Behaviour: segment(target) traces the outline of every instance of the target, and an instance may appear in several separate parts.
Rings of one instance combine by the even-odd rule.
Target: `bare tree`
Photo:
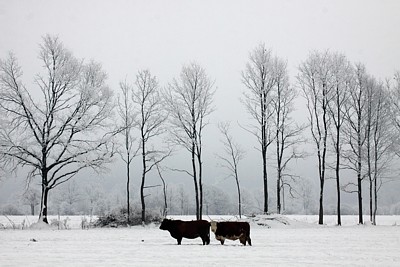
[[[301,201],[302,199],[302,208],[304,213],[306,214],[310,214],[310,213],[313,209],[313,198],[314,200],[313,193],[312,195],[314,183],[307,179],[301,179],[298,184],[299,190],[298,189]]]
[[[274,71],[274,59],[271,55],[271,51],[266,49],[264,44],[260,44],[250,53],[248,62],[245,69],[242,73],[242,80],[247,89],[247,90],[243,95],[244,97],[243,102],[248,112],[255,121],[255,124],[247,127],[247,130],[253,134],[257,139],[261,146],[261,153],[263,165],[262,168],[263,185],[264,193],[264,213],[268,213],[268,185],[267,162],[267,149],[272,142],[274,137],[272,124],[271,120],[273,115],[273,110],[271,106],[271,96],[273,88],[276,83],[276,79]]]
[[[275,138],[276,149],[277,169],[276,196],[277,194],[277,213],[280,214],[282,209],[282,204],[284,196],[284,188],[285,186],[289,187],[289,193],[292,189],[289,179],[283,179],[286,177],[295,177],[291,175],[285,172],[289,163],[294,159],[300,158],[304,157],[303,153],[297,153],[295,147],[304,141],[302,139],[300,135],[306,126],[296,124],[290,116],[294,109],[293,105],[298,94],[294,87],[289,87],[289,79],[287,69],[287,63],[276,57],[274,66],[275,70],[276,85],[272,93],[272,102],[274,114]],[[289,149],[292,149],[291,153],[287,154]]]
[[[167,185],[164,178],[162,174],[162,169],[159,165],[158,162],[156,165],[157,171],[162,182],[163,188],[163,192],[164,206],[162,212],[162,216],[165,217],[166,217],[168,213],[168,209],[167,192]]]
[[[41,206],[39,220],[47,223],[48,197],[49,191],[72,178],[82,170],[88,168],[96,170],[101,170],[105,163],[110,162],[113,151],[112,135],[108,133],[110,119],[112,115],[112,95],[110,90],[106,85],[106,74],[98,63],[92,62],[84,64],[82,60],[76,59],[63,45],[57,37],[47,35],[43,39],[43,43],[40,47],[39,57],[44,67],[44,73],[36,76],[35,83],[41,91],[41,96],[34,95],[32,89],[26,87],[21,80],[22,72],[14,55],[10,54],[8,58],[0,61],[0,108],[7,114],[6,119],[10,127],[0,129],[1,146],[0,151],[3,163],[30,168],[28,180],[38,176],[41,180],[42,191]]]
[[[234,141],[232,136],[229,131],[230,131],[230,123],[220,123],[218,126],[220,131],[223,136],[222,145],[223,143],[223,155],[216,155],[222,161],[221,166],[226,169],[227,169],[229,173],[229,177],[234,177],[236,184],[238,195],[238,210],[239,216],[241,219],[242,211],[242,201],[241,194],[239,177],[238,168],[240,162],[243,158],[245,153],[241,146]]]
[[[140,147],[142,159],[142,175],[140,189],[140,193],[142,212],[142,222],[145,223],[146,215],[145,195],[144,190],[150,187],[145,185],[147,173],[151,171],[155,166],[171,154],[171,150],[156,149],[149,143],[156,137],[162,135],[165,131],[163,125],[167,118],[167,114],[165,111],[158,84],[156,77],[151,75],[150,71],[146,70],[143,70],[138,72],[135,83],[136,87],[133,91],[132,100],[135,106],[134,107],[137,111],[138,115],[136,118],[136,125],[139,130],[140,142]]]
[[[367,82],[370,76],[366,73],[365,66],[358,64],[355,67],[354,80],[353,85],[349,93],[349,97],[345,104],[346,108],[345,118],[346,120],[346,127],[344,127],[346,142],[349,148],[347,151],[344,151],[344,157],[347,162],[346,167],[356,172],[357,178],[357,183],[350,183],[344,188],[348,192],[356,192],[358,197],[359,224],[363,224],[362,193],[362,182],[364,178],[362,164],[363,166],[363,148],[366,140],[367,130],[366,122],[368,106],[367,87]],[[355,186],[356,190],[349,189],[349,186]]]
[[[71,206],[81,199],[81,195],[80,190],[75,181],[72,181],[64,186],[63,185],[64,189],[61,194],[62,194],[62,196],[63,200]]]
[[[40,193],[39,191],[35,189],[29,188],[22,196],[22,200],[25,205],[29,205],[31,211],[31,215],[35,215],[35,207],[40,204]]]
[[[59,191],[56,198],[56,202],[60,204],[58,212],[59,216],[61,214],[72,215],[76,214],[77,208],[76,210],[76,205],[79,200],[81,200],[81,191],[77,184],[76,185],[75,181],[72,181],[62,186],[58,187]]]
[[[400,94],[400,71],[397,71],[394,76],[393,83],[389,81],[387,81],[387,85],[390,89],[391,111],[392,119],[396,132],[394,136],[394,141],[393,143],[397,145],[394,147],[395,154],[399,157],[400,157],[400,148],[397,144],[400,144]]]
[[[132,87],[128,85],[126,81],[120,83],[121,95],[118,99],[118,114],[120,118],[122,123],[121,128],[123,129],[119,132],[123,135],[123,141],[124,143],[123,148],[123,152],[118,150],[118,153],[125,164],[126,168],[127,181],[126,182],[127,209],[127,224],[131,223],[130,222],[130,183],[131,179],[130,172],[131,164],[133,160],[137,155],[139,148],[135,146],[136,138],[133,131],[135,126],[135,120],[137,115],[134,110],[132,100]]]
[[[177,193],[177,200],[179,204],[180,214],[183,215],[187,215],[188,213],[189,208],[188,205],[188,196],[185,191],[183,186],[181,185],[176,189]]]
[[[99,184],[95,183],[91,184],[88,184],[84,189],[84,194],[86,198],[89,203],[89,215],[92,216],[94,215],[94,210],[96,205],[105,197],[105,194],[103,190],[100,186]],[[99,215],[101,214],[96,213],[95,214]]]
[[[351,82],[353,70],[351,64],[344,55],[335,53],[332,56],[332,66],[333,80],[332,101],[328,102],[329,114],[332,122],[331,135],[334,148],[335,160],[335,173],[336,181],[337,203],[337,225],[341,225],[341,194],[340,177],[342,149],[343,144],[342,135],[342,127],[345,120],[345,104],[348,97],[348,93],[351,89]]]
[[[328,133],[330,122],[328,111],[329,111],[329,104],[331,100],[332,83],[331,62],[331,54],[327,51],[323,52],[312,52],[309,56],[307,60],[300,65],[299,70],[298,80],[307,102],[307,107],[309,114],[309,120],[312,137],[317,149],[318,169],[318,174],[320,182],[319,205],[319,224],[323,224],[323,206],[324,186],[326,177],[327,155],[327,145]]]
[[[370,189],[370,207],[371,221],[373,225],[376,225],[376,215],[378,207],[378,191],[382,184],[383,176],[388,170],[389,166],[393,159],[393,153],[394,151],[392,147],[393,141],[394,129],[390,112],[390,103],[388,91],[385,91],[382,84],[373,81],[372,86],[375,90],[372,108],[373,112],[370,112],[373,116],[371,120],[371,135],[368,136],[372,139],[372,142],[368,142],[372,148],[372,163],[373,167],[371,169],[372,175],[369,173]]]
[[[212,98],[214,93],[213,88],[213,83],[202,67],[195,63],[188,64],[190,65],[183,66],[179,80],[175,79],[169,85],[165,96],[169,112],[171,126],[170,129],[175,143],[185,148],[191,154],[192,172],[185,170],[178,170],[190,175],[193,179],[195,192],[196,208],[196,218],[201,220],[203,211],[203,187],[202,174],[203,170],[202,153],[203,146],[202,141],[203,130],[207,124],[206,117],[213,111],[212,102]]]

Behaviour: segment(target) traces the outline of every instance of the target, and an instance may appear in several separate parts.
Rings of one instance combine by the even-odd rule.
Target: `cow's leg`
[[[223,237],[220,238],[221,245],[224,245],[225,238]]]
[[[240,242],[241,243],[244,245],[246,245],[246,237],[247,236],[243,235],[239,238]]]
[[[178,245],[181,245],[182,237],[178,237],[177,239]]]
[[[210,236],[209,232],[206,236],[205,241],[206,239],[206,245],[209,245],[210,243]]]

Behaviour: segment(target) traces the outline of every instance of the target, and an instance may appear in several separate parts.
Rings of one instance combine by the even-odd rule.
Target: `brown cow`
[[[210,224],[207,220],[188,221],[174,220],[168,219],[164,219],[159,228],[162,230],[168,230],[173,238],[177,239],[178,245],[182,245],[181,244],[182,237],[192,239],[199,237],[203,240],[203,245],[208,245],[210,242]]]
[[[225,240],[226,239],[235,240],[239,239],[242,244],[246,246],[246,241],[251,247],[250,228],[250,224],[247,222],[219,222],[211,221],[211,230],[214,232],[216,239],[220,241],[222,245],[224,244]]]

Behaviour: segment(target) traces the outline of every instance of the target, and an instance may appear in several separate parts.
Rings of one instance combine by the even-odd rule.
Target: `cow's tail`
[[[247,242],[251,247],[252,245],[250,235],[248,235],[247,238]]]
[[[250,235],[250,223],[249,226],[247,236],[247,242],[251,247],[252,245]]]

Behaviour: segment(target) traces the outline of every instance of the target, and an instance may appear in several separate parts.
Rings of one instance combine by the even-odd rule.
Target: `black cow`
[[[164,219],[159,228],[162,230],[168,230],[173,238],[177,239],[178,245],[181,245],[182,237],[192,239],[199,237],[203,240],[203,245],[208,245],[210,242],[210,224],[207,220],[187,221]]]
[[[222,245],[224,244],[225,240],[226,239],[235,240],[239,239],[242,244],[246,246],[246,241],[251,247],[250,228],[250,224],[247,222],[220,222],[212,221],[211,224],[211,230],[214,232],[216,239],[220,241]]]

